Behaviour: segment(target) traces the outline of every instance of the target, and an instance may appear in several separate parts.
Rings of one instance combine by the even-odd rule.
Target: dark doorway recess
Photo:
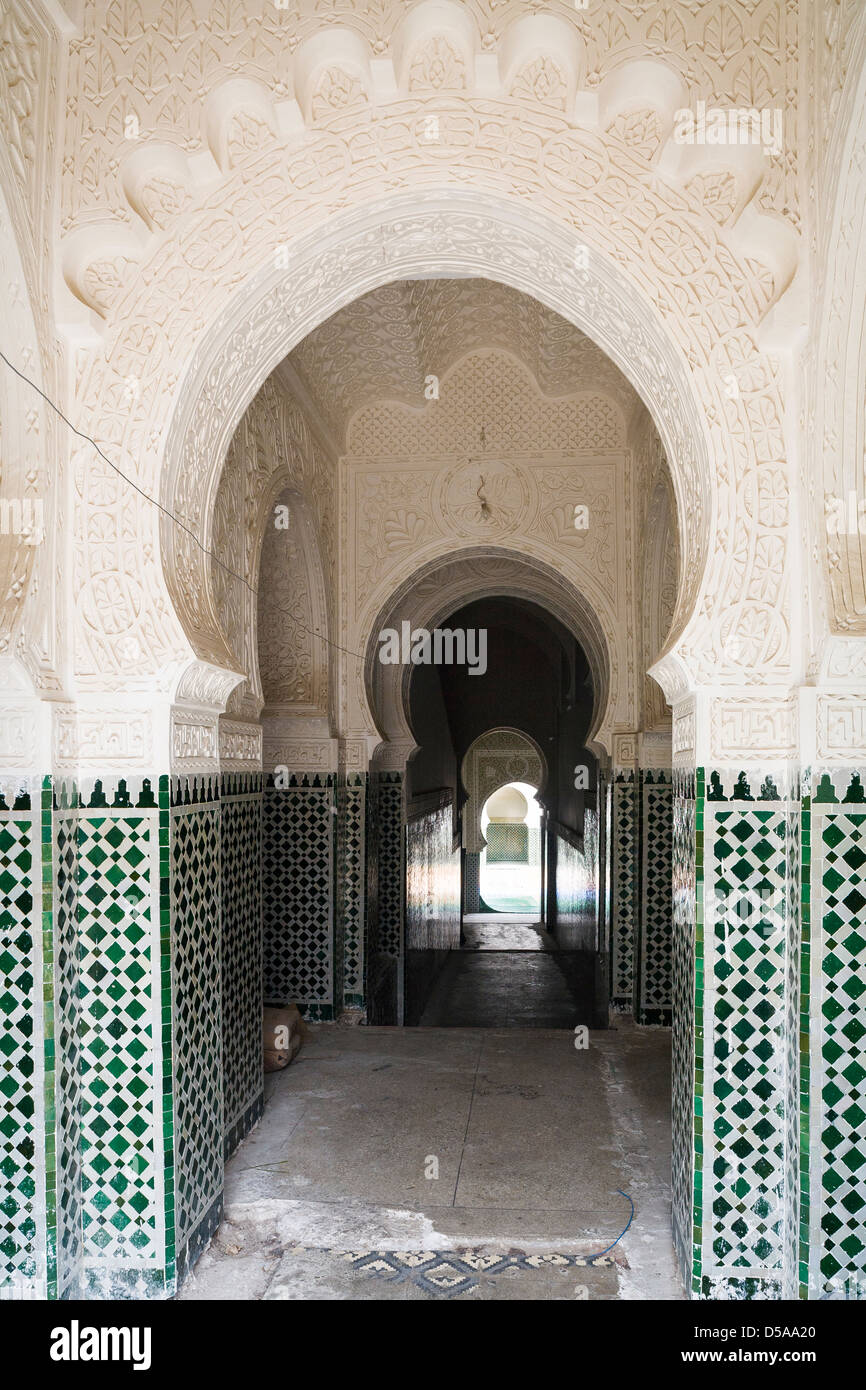
[[[528,1027],[604,1026],[607,1015],[606,974],[600,952],[603,868],[597,760],[585,743],[593,716],[594,695],[587,657],[575,637],[542,606],[522,598],[499,596],[477,600],[452,613],[440,626],[486,631],[487,666],[483,675],[471,674],[466,665],[418,665],[412,669],[408,692],[409,720],[418,747],[408,766],[406,784],[406,920],[403,1017],[407,1024]],[[489,730],[514,729],[541,749],[547,778],[540,789],[543,896],[540,912],[513,921],[510,936],[502,913],[498,941],[466,908],[467,850],[467,793],[459,774],[468,749]]]

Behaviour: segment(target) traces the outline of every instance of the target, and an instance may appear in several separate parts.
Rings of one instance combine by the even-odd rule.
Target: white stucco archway
[[[577,639],[587,656],[593,680],[595,704],[587,745],[600,757],[609,756],[612,733],[609,720],[616,701],[616,671],[611,662],[607,634],[594,611],[579,592],[549,566],[524,553],[489,545],[459,552],[421,566],[402,583],[378,612],[369,616],[363,666],[358,661],[356,679],[364,681],[365,696],[372,722],[385,743],[378,757],[401,767],[417,748],[409,722],[409,683],[413,667],[380,663],[378,637],[383,628],[397,626],[406,618],[416,627],[435,628],[466,603],[483,598],[503,596],[526,599],[550,612]]]
[[[486,802],[496,791],[512,782],[523,782],[535,786],[537,799],[541,800],[548,778],[547,760],[536,740],[519,730],[498,726],[477,737],[470,746],[461,762],[460,777],[467,799],[463,812],[463,847],[469,851],[480,852],[486,844],[481,828],[481,816]]]
[[[543,209],[495,192],[425,188],[423,194],[396,193],[378,205],[342,213],[291,244],[290,270],[261,265],[227,300],[190,356],[188,368],[161,406],[160,498],[181,519],[188,532],[161,517],[161,549],[172,606],[180,624],[171,634],[165,623],[151,647],[158,666],[170,676],[194,658],[210,667],[223,665],[226,654],[215,622],[204,554],[209,542],[210,510],[226,446],[249,400],[266,375],[307,332],[352,298],[393,278],[435,273],[492,277],[534,295],[595,339],[630,378],[652,411],[670,460],[683,531],[687,539],[668,681],[671,691],[712,670],[714,679],[737,684],[769,664],[782,674],[789,662],[785,607],[780,601],[784,576],[785,535],[759,543],[762,520],[753,514],[742,515],[735,558],[732,518],[743,505],[729,469],[723,478],[713,460],[731,448],[730,416],[736,415],[736,446],[747,474],[766,446],[774,457],[783,451],[777,388],[746,328],[745,283],[725,256],[733,305],[730,320],[741,325],[709,341],[706,322],[700,327],[701,271],[708,272],[716,252],[692,214],[677,230],[677,244],[691,264],[688,276],[695,316],[667,322],[646,291],[665,274],[638,276],[639,256],[617,250],[616,236],[587,226],[579,232]],[[749,396],[726,404],[719,374],[725,352],[748,366]],[[701,591],[715,595],[712,625],[703,612],[696,631],[686,631]],[[743,651],[730,639],[748,607],[750,642]],[[768,563],[775,579],[756,602],[755,572]],[[589,246],[587,265],[575,266],[575,243]],[[759,439],[749,424],[758,414],[764,422]],[[129,340],[129,327],[116,338],[118,350]],[[154,352],[154,369],[167,367]],[[758,478],[748,485],[753,492],[763,486]],[[719,533],[719,513],[728,515]]]
[[[308,237],[293,250],[291,273],[268,266],[245,288],[244,302],[209,341],[207,353],[197,354],[187,372],[183,402],[169,428],[162,500],[173,512],[207,526],[210,503],[229,440],[251,396],[273,368],[312,328],[361,294],[392,279],[432,273],[483,276],[532,294],[596,340],[630,379],[649,406],[665,443],[689,545],[683,568],[682,600],[677,616],[681,634],[704,577],[713,513],[709,440],[699,394],[674,337],[654,313],[636,297],[621,271],[599,254],[586,270],[574,268],[574,235],[539,214],[528,214],[503,200],[452,190],[422,199],[395,196],[386,217],[377,209],[332,220],[325,248],[321,236]],[[221,646],[212,624],[207,584],[195,578],[201,560],[189,535],[163,518],[162,533],[166,572],[177,612],[203,660],[220,662]],[[255,362],[245,374],[236,370],[239,335],[247,339],[253,321],[258,335]],[[220,410],[214,410],[208,382],[224,382]],[[386,244],[386,258],[375,254]]]

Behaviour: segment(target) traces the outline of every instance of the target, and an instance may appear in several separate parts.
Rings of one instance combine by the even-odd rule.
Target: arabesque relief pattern
[[[548,564],[584,595],[601,622],[613,666],[630,677],[618,686],[622,704],[604,711],[602,740],[617,721],[633,726],[636,718],[631,456],[626,447],[626,426],[617,403],[595,391],[580,392],[550,400],[544,397],[524,368],[502,352],[487,351],[462,358],[441,379],[438,397],[423,409],[387,403],[364,406],[352,420],[342,469],[347,587],[343,647],[364,652],[374,636],[379,612],[391,593],[424,564],[483,544],[492,551],[511,548]],[[347,718],[350,727],[363,727],[365,712],[356,672],[349,669]]]
[[[341,1006],[332,888],[340,736],[365,774],[377,731],[367,675],[376,619],[422,572],[417,603],[434,613],[437,587],[536,585],[579,628],[604,705],[602,750],[637,770],[642,731],[661,732],[672,704],[676,1235],[695,1295],[820,1294],[862,1273],[863,1223],[836,1199],[856,1156],[847,1119],[865,1062],[855,999],[859,942],[834,907],[838,837],[846,839],[846,894],[859,893],[866,611],[860,531],[829,540],[825,506],[834,496],[861,498],[865,15],[855,0],[662,0],[578,10],[568,0],[304,1],[293,11],[229,0],[85,0],[74,16],[41,0],[0,0],[1,256],[17,363],[131,481],[125,481],[24,384],[0,371],[4,496],[45,497],[46,542],[4,536],[0,574],[6,834],[42,844],[41,873],[5,847],[40,898],[58,958],[41,957],[56,989],[57,1074],[46,1066],[33,1123],[42,1148],[31,1214],[13,1213],[15,1294],[170,1292],[219,1219],[226,1114],[221,1060],[219,769],[256,771],[282,760],[293,770],[273,839],[298,855],[297,930],[320,957],[318,976],[286,951],[285,883],[272,892],[266,926],[284,966],[279,998],[302,987],[322,1018]],[[99,880],[99,840],[134,866],[142,807],[147,825],[149,1042],[165,1035],[169,1094],[142,1101],[133,1066],[120,1069],[113,1124],[124,1142],[127,1116],[148,1147],[144,1256],[120,1237],[125,1201],[102,1172],[83,1201],[84,1140],[98,1110],[86,1093],[97,991],[80,992],[81,944],[104,929],[79,888]],[[410,740],[378,750],[381,769],[355,825],[375,823],[383,881],[372,883],[374,950],[352,938],[350,996],[390,991],[403,954],[403,765]],[[783,146],[684,149],[673,140],[674,112],[701,100],[731,107],[779,108]],[[730,986],[725,911],[702,904],[733,861],[756,889],[769,874],[784,903]],[[839,777],[816,821],[810,880],[799,857],[805,845],[808,793],[793,791],[802,765]],[[234,1033],[242,1060],[233,1090],[243,1127],[255,1098],[249,1004]],[[812,1009],[796,1029],[798,970],[813,900]],[[13,1010],[19,1045],[56,998],[20,997]],[[283,498],[303,527],[283,554],[268,527]],[[259,663],[257,633],[274,632],[285,608],[292,639]],[[129,913],[111,928],[131,960],[141,950]],[[579,477],[596,529],[569,526]],[[43,785],[40,826],[17,793]],[[86,804],[56,773],[89,774]],[[369,337],[366,378],[345,345]],[[96,1238],[104,1231],[118,1259],[107,1275]],[[406,285],[422,275],[448,276],[450,286]],[[354,889],[364,871],[360,844],[352,844]],[[442,388],[435,410],[425,391],[432,370]]]
[[[258,53],[244,81],[235,78],[204,99],[205,165],[190,144],[190,119],[165,48],[185,51],[200,79],[236,41],[227,15],[209,15],[209,47],[196,44],[194,10],[175,6],[155,31],[137,5],[121,6],[104,34],[88,18],[83,39],[74,41],[73,82],[83,94],[71,127],[100,106],[99,137],[77,130],[83,162],[70,186],[93,214],[96,188],[114,228],[102,251],[92,221],[86,254],[75,239],[84,205],[71,209],[65,261],[69,285],[104,316],[103,344],[80,356],[79,410],[115,421],[109,441],[145,484],[155,485],[163,457],[175,479],[160,492],[201,533],[221,459],[244,406],[268,370],[314,323],[307,310],[326,318],[323,286],[341,281],[334,260],[300,282],[300,237],[323,219],[358,204],[372,182],[430,189],[466,182],[531,204],[567,229],[578,221],[591,256],[557,309],[583,294],[584,312],[602,325],[597,245],[654,304],[694,377],[704,407],[675,422],[657,361],[644,357],[675,473],[688,544],[680,619],[688,619],[710,551],[716,571],[707,591],[740,596],[718,620],[711,669],[725,653],[743,678],[749,663],[725,647],[735,627],[755,659],[782,671],[788,660],[784,586],[785,506],[786,470],[776,366],[756,345],[753,330],[791,277],[795,244],[758,212],[745,256],[735,230],[749,196],[764,212],[785,184],[784,207],[795,216],[790,145],[759,180],[738,167],[731,172],[739,193],[734,214],[724,225],[704,211],[707,182],[659,175],[660,141],[667,140],[673,107],[688,94],[679,54],[689,51],[693,89],[755,102],[785,81],[785,11],[765,2],[760,22],[748,25],[727,6],[698,23],[687,10],[593,21],[561,9],[561,46],[546,29],[547,56],[519,77],[516,55],[537,29],[512,31],[515,13],[503,6],[478,30],[483,10],[463,27],[422,6],[413,25],[412,61],[403,48],[395,95],[385,101],[361,52],[373,33],[345,43],[350,81],[305,71],[303,40],[286,70],[278,13],[244,28],[239,52],[257,30]],[[762,466],[749,516],[753,538],[734,555],[710,544],[697,460],[689,457],[700,412],[716,437],[698,446],[726,456],[728,505],[756,462]],[[167,670],[188,649],[177,625],[150,621],[161,581],[153,571],[116,583],[115,624],[141,646],[142,669]],[[200,657],[223,659],[207,577],[197,555],[169,529],[168,574],[184,629]],[[255,363],[236,339],[222,368],[213,357],[232,330],[220,313],[254,266],[273,284],[259,299]],[[178,402],[168,365],[207,340],[210,365],[195,362],[186,380],[205,415],[195,424]],[[88,634],[78,659],[81,679],[112,684],[109,644]],[[619,51],[657,56],[663,48],[669,65],[635,69],[627,101],[611,64]],[[122,529],[151,532],[156,520],[124,496]],[[294,229],[286,272],[274,266],[277,225]],[[638,342],[618,317],[606,335],[639,360]],[[427,256],[461,254],[445,227],[426,243]],[[383,6],[374,42],[385,56],[397,15]],[[380,243],[396,274],[407,225]],[[741,397],[727,402],[717,380],[732,373],[742,383]],[[268,90],[267,52],[291,85]],[[440,140],[421,143],[418,123],[438,117]],[[440,55],[443,44],[462,56],[458,83]],[[234,403],[218,412],[211,396],[231,380]],[[304,121],[317,131],[309,150],[292,149]],[[123,140],[121,116],[137,116],[139,137]],[[85,511],[94,502],[99,471],[81,488]],[[121,113],[133,79],[145,102]],[[120,141],[116,172],[99,143]],[[489,97],[478,90],[480,70],[488,72]],[[217,185],[197,183],[206,164]],[[303,21],[315,27],[322,13],[315,7]],[[354,278],[343,248],[344,284]],[[634,120],[643,103],[656,119]],[[87,572],[88,541],[78,556]],[[86,579],[81,604],[94,598]],[[729,527],[715,538],[733,544]]]

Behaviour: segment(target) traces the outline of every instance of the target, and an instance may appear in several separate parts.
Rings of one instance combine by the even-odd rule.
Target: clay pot
[[[285,1008],[265,1008],[263,1012],[263,1034],[264,1068],[265,1072],[271,1072],[283,1069],[291,1062],[300,1049],[305,1032],[305,1026],[297,1006],[292,1005]]]

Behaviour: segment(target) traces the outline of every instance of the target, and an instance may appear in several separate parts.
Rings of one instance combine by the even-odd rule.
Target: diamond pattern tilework
[[[811,1018],[813,987],[811,976],[814,942],[813,894],[811,885],[813,817],[811,769],[805,769],[801,775],[800,806],[801,839],[800,844],[800,929],[799,1032],[797,1040],[799,1059],[798,1091],[799,1203],[799,1226],[796,1236],[797,1260],[797,1291],[801,1299],[808,1299],[810,1284],[810,1246],[813,1242],[811,1227],[813,1205],[811,1193],[812,1173],[811,1113],[812,1065],[811,1051],[813,1027]]]
[[[805,1121],[801,1121],[801,1088],[800,1065],[802,940],[808,941],[808,925],[803,937],[802,889],[801,790],[798,777],[797,785],[791,789],[787,812],[786,842],[787,862],[785,1021],[785,1093],[784,1102],[785,1124],[785,1197],[783,1275],[784,1297],[796,1298],[799,1285],[799,1259],[800,1211],[798,1205],[801,1151],[801,1122],[805,1133]],[[805,1027],[809,1029],[807,989]]]
[[[866,1283],[866,1004],[866,806],[821,806],[813,802],[812,921],[814,937],[813,996],[818,1009],[812,1056],[813,1173],[812,1194],[813,1295],[847,1286],[862,1299]]]
[[[222,939],[224,1110],[225,1131],[235,1146],[244,1133],[243,1118],[251,1113],[263,1089],[263,1071],[261,1026],[262,992],[261,833],[261,774],[237,774],[224,778],[220,808],[220,851]],[[239,794],[229,794],[229,790],[241,784],[247,788]]]
[[[707,1228],[704,1232],[704,1275],[782,1275],[784,1242],[786,1053],[785,1044],[788,921],[787,872],[789,821],[785,811],[744,806],[724,809],[706,806],[706,973],[713,1048],[708,1060],[707,1088],[712,1096],[712,1158],[707,1157]]]
[[[207,799],[207,788],[198,783],[185,790],[191,804],[176,805],[171,814],[172,932],[172,970],[174,989],[174,1041],[175,1231],[179,1256],[202,1217],[210,1211],[221,1190],[223,1178],[223,1127],[219,859],[219,805]]]
[[[783,1190],[791,1186],[799,1116],[811,1121],[812,1151],[802,1145],[803,1216],[811,1221],[810,1238],[801,1238],[801,1260],[811,1260],[811,1294],[866,1285],[862,1134],[866,1128],[863,988],[866,908],[866,806],[839,778],[800,819],[804,884],[812,889],[802,902],[804,963],[802,1033],[808,1037],[810,991],[814,1012],[812,1048],[797,1056],[794,1038],[797,996],[796,903],[790,892],[800,877],[797,810],[732,791],[735,779],[717,777],[708,808],[703,799],[703,777],[676,772],[673,815],[674,1221],[677,1249],[702,1292],[734,1297],[778,1293],[787,1283],[784,1250],[795,1245]],[[142,870],[135,851],[147,843],[157,856],[159,813],[115,805],[80,807],[73,791],[53,802],[43,810],[43,877],[54,893],[43,948],[54,993],[56,1068],[45,1071],[47,1102],[56,1104],[57,1209],[49,1192],[48,1292],[77,1296],[82,1239],[91,1268],[108,1253],[128,1265],[159,1262],[159,1131],[139,1137],[145,1172],[120,1192],[110,1181],[122,1166],[111,1140],[134,1144],[136,1116],[146,1125],[153,1106],[136,1083],[152,1084],[154,1069],[125,1051],[153,1025],[125,1014],[148,996],[151,1020],[159,1018],[158,954],[127,938],[138,872],[148,885],[137,921],[150,920],[155,944],[160,905],[152,863]],[[178,1058],[178,1131],[187,1135],[185,1157],[178,1155],[179,1225],[191,1249],[218,1220],[223,1117],[219,1096],[219,940],[200,926],[219,921],[217,830],[222,813],[231,825],[231,792],[220,802],[200,790],[173,811],[174,969],[179,981],[175,1026]],[[27,813],[0,813],[0,983],[6,1015],[18,1021],[24,981],[16,967],[37,979],[39,940],[31,929],[12,938],[10,921],[27,906],[15,894],[27,871],[33,881],[37,830],[31,830],[30,867],[19,854]],[[17,1173],[6,1163],[0,1208],[0,1275],[19,1272],[35,1277],[31,1223],[41,1218],[25,1161],[23,1202],[6,1194]],[[19,1119],[35,1113],[19,1102],[34,1055],[25,1029],[9,1028],[0,1057],[0,1119],[13,1114],[11,1149],[21,1153]],[[237,794],[237,822],[221,843],[228,917],[248,911],[236,872],[254,855],[244,793]],[[729,907],[708,911],[709,959],[703,962],[702,896],[704,816],[707,811],[707,884],[728,894],[768,887],[775,900],[747,924]],[[398,778],[383,782],[382,815],[402,858],[402,787]],[[709,1100],[703,1092],[703,971],[707,969],[714,1055],[708,1071]],[[363,796],[344,800],[339,862],[351,862],[350,824],[363,825]],[[350,976],[352,899],[344,916],[345,979]],[[796,1103],[797,1062],[811,1087]],[[137,964],[152,971],[150,982],[129,979]],[[49,1177],[55,1161],[52,1129],[46,1144]],[[332,795],[327,787],[296,788],[298,794]],[[192,1059],[200,1073],[191,1080],[179,1075]],[[111,1059],[123,1053],[122,1077],[111,1072]],[[193,1037],[202,1016],[208,1045]],[[705,1101],[710,1150],[703,1156]],[[706,1186],[708,1217],[703,1219],[702,1183]],[[144,1235],[143,1251],[132,1243],[137,1231]]]
[[[338,774],[335,789],[335,808],[333,841],[335,869],[332,884],[332,918],[333,924],[332,947],[332,997],[334,1001],[334,1017],[338,1017],[343,1007],[343,983],[345,964],[346,905],[343,890],[343,873],[347,844],[347,803],[345,777]]]
[[[335,828],[331,809],[335,788],[314,778],[313,785],[291,785],[285,789],[266,788],[263,805],[263,936],[265,1001],[278,1006],[296,1002],[306,1017],[313,1019],[333,1018],[333,868]]]
[[[80,1036],[80,978],[77,909],[78,852],[76,812],[64,807],[52,810],[49,805],[47,813],[49,843],[54,845],[54,861],[43,867],[53,880],[54,1002],[54,1068],[51,1081],[55,1120],[56,1203],[53,1215],[56,1229],[54,1270],[49,1269],[49,1283],[58,1297],[75,1295],[79,1285],[82,1250],[82,1161],[81,1157],[80,1092],[81,1045]],[[52,921],[47,922],[48,935],[52,935]],[[49,1263],[53,1256],[49,1241]]]
[[[700,1164],[702,1085],[701,1057],[703,1036],[699,982],[702,978],[702,927],[696,915],[696,897],[700,881],[700,865],[697,851],[696,828],[701,822],[700,802],[695,802],[703,782],[692,773],[679,770],[674,773],[672,843],[673,909],[672,964],[673,1025],[672,1034],[672,1194],[674,1242],[687,1288],[700,1273],[701,1211],[701,1173]]]
[[[162,1266],[162,1212],[161,1139],[154,1127],[161,1110],[160,1082],[158,941],[159,913],[158,810],[136,814],[98,814],[80,812],[77,825],[78,896],[79,1080],[83,1251],[86,1261],[128,1260]]]
[[[464,894],[464,913],[475,913],[479,911],[480,869],[480,853],[476,851],[466,850],[464,856],[463,888]]]
[[[378,812],[379,918],[378,949],[382,953],[398,959],[403,948],[404,858],[403,831],[403,794],[402,775],[394,772],[379,775],[377,788]]]
[[[4,1023],[0,1040],[0,1288],[28,1289],[35,1295],[46,1297],[45,1249],[44,1162],[40,1089],[42,1080],[41,1049],[41,936],[39,878],[41,867],[38,807],[35,811],[0,811],[0,1014]]]
[[[672,787],[669,779],[663,772],[654,770],[642,774],[640,934],[635,986],[637,1021],[641,1023],[669,1023],[671,1014],[672,892]]]
[[[634,944],[637,904],[636,890],[638,841],[637,792],[633,773],[618,773],[613,786],[612,807],[612,833],[609,841],[612,858],[611,988],[611,1001],[631,1007],[634,987]]]
[[[350,774],[346,782],[340,789],[341,804],[339,822],[337,890],[339,894],[340,928],[339,936],[342,948],[342,968],[335,971],[338,989],[341,981],[342,1003],[344,1007],[362,1007],[364,1002],[364,939],[366,922],[365,901],[366,875],[366,824],[367,774]]]

